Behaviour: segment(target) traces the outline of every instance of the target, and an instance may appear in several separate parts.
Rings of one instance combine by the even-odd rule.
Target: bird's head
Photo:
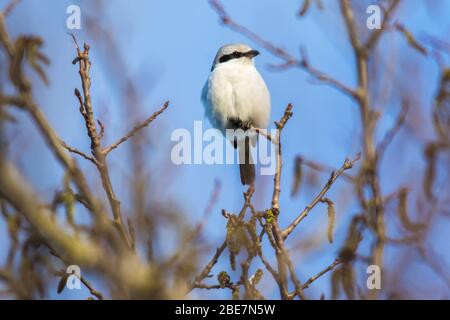
[[[253,49],[249,46],[245,44],[229,44],[221,47],[218,51],[215,58],[213,63],[212,70],[217,66],[221,64],[236,64],[249,65],[247,64],[253,65],[253,58],[259,54],[259,51]]]

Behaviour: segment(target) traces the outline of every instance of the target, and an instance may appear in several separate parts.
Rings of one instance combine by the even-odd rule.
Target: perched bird
[[[225,129],[241,129],[247,132],[251,127],[262,129],[266,128],[270,117],[271,103],[270,94],[264,81],[254,64],[254,58],[260,53],[245,44],[230,44],[221,47],[216,54],[208,79],[203,87],[202,98],[206,115],[214,127],[220,130],[225,134]],[[238,138],[231,142],[236,149],[238,147],[241,179],[242,185],[253,185],[255,178],[255,165],[250,154],[250,144],[255,145],[256,138],[246,134],[244,138]]]

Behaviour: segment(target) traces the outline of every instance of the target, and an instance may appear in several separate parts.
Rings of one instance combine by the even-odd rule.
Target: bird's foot
[[[234,128],[235,129],[241,129],[245,131],[249,130],[253,127],[252,126],[250,121],[244,121],[240,119],[232,118],[230,118],[228,119],[230,127]]]
[[[240,120],[239,119],[240,123],[239,127],[245,131],[252,129],[250,128],[252,127],[250,122],[248,121],[244,121]]]

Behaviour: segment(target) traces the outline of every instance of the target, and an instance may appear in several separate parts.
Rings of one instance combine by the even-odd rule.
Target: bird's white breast
[[[271,104],[269,92],[263,79],[253,64],[224,63],[217,65],[211,73],[203,89],[202,98],[206,110],[206,114],[214,127],[222,130],[226,128],[227,119],[232,118],[239,119],[245,122],[251,123],[254,127],[261,128],[265,128],[269,122]]]

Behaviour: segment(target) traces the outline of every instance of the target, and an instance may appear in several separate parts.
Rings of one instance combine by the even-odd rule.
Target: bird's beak
[[[247,52],[246,51],[245,56],[246,56],[250,58],[252,58],[260,54],[260,52],[256,50],[251,50]]]

